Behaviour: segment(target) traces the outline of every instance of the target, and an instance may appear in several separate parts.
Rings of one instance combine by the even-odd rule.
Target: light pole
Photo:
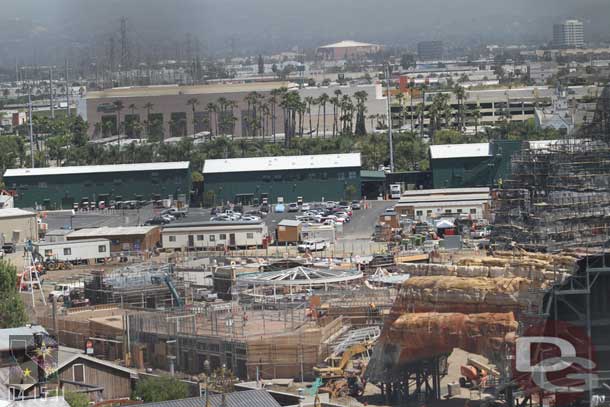
[[[388,127],[388,140],[389,144],[390,166],[390,171],[394,173],[394,155],[393,146],[392,123],[391,104],[390,81],[390,67],[389,62],[386,66],[386,76],[387,102]]]
[[[210,407],[209,396],[209,385],[210,367],[210,363],[208,359],[206,359],[204,363],[205,379],[205,403],[204,407]]]

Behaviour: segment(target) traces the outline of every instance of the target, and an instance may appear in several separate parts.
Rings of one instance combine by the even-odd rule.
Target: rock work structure
[[[477,313],[500,313],[511,312],[518,313],[525,309],[529,309],[535,298],[531,291],[532,281],[521,277],[509,278],[462,277],[442,276],[427,276],[425,277],[412,277],[403,284],[392,309],[392,318],[398,318],[406,312],[412,313],[431,312],[458,312],[466,314]]]
[[[500,252],[497,256],[459,260],[457,265],[423,264],[399,264],[400,270],[413,276],[402,285],[372,356],[366,374],[369,380],[382,383],[400,378],[401,369],[440,356],[450,354],[455,347],[469,352],[482,355],[493,361],[498,361],[505,347],[516,336],[518,324],[517,319],[526,312],[537,312],[542,302],[542,296],[548,286],[568,275],[575,263],[575,257],[539,254],[531,255],[518,252]]]

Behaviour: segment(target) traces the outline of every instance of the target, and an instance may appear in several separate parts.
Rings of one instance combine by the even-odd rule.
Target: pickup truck
[[[298,251],[302,253],[309,251],[311,252],[316,251],[321,251],[325,250],[328,246],[328,242],[324,240],[313,240],[311,241],[306,241],[301,244],[300,243],[297,247]]]
[[[78,289],[84,288],[83,284],[65,284],[55,284],[54,289],[48,294],[49,301],[53,301],[53,297],[58,302],[62,302],[65,300],[70,298],[70,294],[73,290]]]

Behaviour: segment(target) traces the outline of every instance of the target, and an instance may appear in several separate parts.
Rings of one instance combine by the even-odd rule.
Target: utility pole
[[[53,67],[49,67],[49,80],[50,100],[50,106],[51,118],[53,119],[55,118],[54,109],[54,98],[53,77]]]
[[[67,105],[66,108],[66,116],[69,118],[71,116],[70,107],[70,89],[68,77],[68,61],[66,58],[65,65],[65,75],[66,95],[66,101]]]
[[[389,62],[386,66],[386,78],[387,100],[387,104],[388,126],[388,140],[389,144],[390,164],[390,171],[394,173],[394,157],[393,144],[392,123],[391,104],[390,81],[390,67]]]
[[[31,168],[35,168],[34,150],[33,137],[33,114],[31,94],[31,84],[29,84],[28,87],[28,98],[29,120],[29,132],[30,144],[31,164]]]

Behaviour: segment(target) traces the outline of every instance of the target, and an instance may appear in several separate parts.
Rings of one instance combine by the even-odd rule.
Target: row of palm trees
[[[430,104],[425,104],[425,88],[422,88],[423,95],[422,101],[413,107],[413,98],[411,98],[411,105],[410,114],[407,114],[407,110],[404,104],[405,96],[403,93],[399,93],[396,98],[400,107],[400,124],[406,123],[408,116],[410,117],[411,130],[414,131],[416,122],[422,136],[424,131],[424,123],[426,116],[429,118],[429,129],[431,137],[437,131],[443,129],[451,128],[463,133],[467,124],[473,124],[475,128],[475,133],[478,133],[478,129],[481,113],[478,105],[473,109],[467,109],[465,102],[468,96],[464,88],[457,84],[452,90],[457,100],[457,111],[454,119],[454,110],[450,103],[450,94],[446,93],[435,93]]]

